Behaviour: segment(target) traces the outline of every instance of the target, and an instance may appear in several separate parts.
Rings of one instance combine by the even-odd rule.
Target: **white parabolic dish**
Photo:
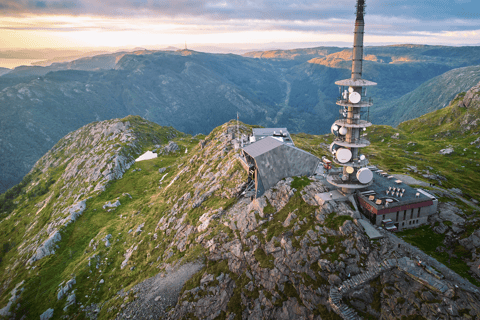
[[[337,159],[340,163],[346,163],[350,161],[352,157],[352,154],[350,150],[349,149],[341,148],[337,151],[336,155]]]
[[[358,179],[360,183],[365,184],[369,183],[373,178],[373,174],[371,170],[367,168],[363,168],[357,171],[357,179]]]
[[[361,99],[361,95],[359,93],[355,92],[354,92],[349,95],[349,99],[351,103],[359,103]]]

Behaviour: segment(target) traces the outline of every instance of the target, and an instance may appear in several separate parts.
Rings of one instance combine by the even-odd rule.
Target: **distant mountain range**
[[[350,77],[351,50],[337,47],[319,47],[310,49],[282,50],[248,53],[244,55],[202,53],[188,50],[174,51],[156,51],[142,50],[88,57],[69,62],[55,63],[49,66],[19,67],[0,77],[0,193],[16,183],[30,170],[34,163],[64,135],[90,122],[133,115],[139,115],[158,124],[170,126],[187,133],[207,133],[217,126],[235,117],[238,111],[242,121],[267,126],[287,126],[291,132],[326,133],[338,114],[335,102],[339,92],[334,81]],[[480,64],[480,47],[456,47],[401,45],[402,46],[367,47],[365,51],[364,77],[379,84],[368,93],[376,100],[369,117],[376,123],[397,123],[397,117],[402,120],[426,113],[439,107],[435,99],[428,99],[425,103],[415,105],[415,114],[409,113],[411,102],[405,95],[413,95],[417,88],[428,81],[434,81],[424,88],[421,95],[426,97],[435,92],[435,78],[454,69]],[[478,82],[477,77],[468,75],[460,81],[447,81],[449,97]],[[447,89],[443,82],[439,88]],[[404,100],[406,105],[397,105]]]

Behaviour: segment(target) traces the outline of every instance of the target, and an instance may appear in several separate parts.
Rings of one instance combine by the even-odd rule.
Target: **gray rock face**
[[[167,146],[166,146],[158,152],[161,154],[167,155],[167,154],[178,151],[180,150],[178,145],[175,142],[171,141],[170,141]]]
[[[54,309],[50,308],[45,311],[45,312],[40,315],[40,320],[47,320],[52,318],[53,317]]]
[[[467,91],[463,100],[463,106],[465,106],[467,108],[471,107],[476,103],[480,103],[480,83],[478,84]]]
[[[65,285],[66,286],[61,287],[57,295],[57,300],[59,300],[63,298],[72,288],[75,283],[76,285],[76,281],[75,278],[72,278],[72,279],[68,281]]]
[[[116,200],[113,204],[109,201],[103,205],[102,209],[111,208],[115,208],[120,206],[121,204],[119,200]]]

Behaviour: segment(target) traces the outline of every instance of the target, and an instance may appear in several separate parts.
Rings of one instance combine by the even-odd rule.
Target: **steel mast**
[[[340,117],[332,126],[332,132],[336,137],[330,148],[334,157],[333,161],[343,167],[342,172],[332,172],[327,177],[327,181],[336,186],[342,188],[342,192],[351,194],[354,190],[364,188],[371,184],[373,180],[373,173],[367,168],[368,160],[360,152],[361,148],[370,145],[369,141],[362,137],[362,132],[368,127],[372,125],[369,121],[369,107],[373,105],[372,100],[366,97],[366,87],[376,85],[376,83],[362,79],[363,50],[364,30],[365,0],[357,0],[356,13],[356,19],[354,35],[354,44],[353,49],[351,78],[335,82],[340,88],[340,96],[337,100],[337,103],[340,107]]]

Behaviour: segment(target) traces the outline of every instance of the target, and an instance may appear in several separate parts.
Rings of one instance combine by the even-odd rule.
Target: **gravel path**
[[[424,253],[423,251],[399,238],[395,235],[389,232],[382,231],[383,235],[387,238],[394,244],[400,244],[403,250],[408,252],[413,257],[418,257],[432,266],[442,273],[445,277],[447,279],[461,288],[468,291],[480,294],[479,289],[468,281],[432,257]]]
[[[117,315],[116,319],[158,319],[164,317],[167,308],[176,304],[181,289],[185,283],[190,278],[203,267],[203,264],[197,263],[188,263],[174,270],[168,270],[166,274],[161,273],[140,283],[133,288],[138,298],[127,305],[123,311]]]

